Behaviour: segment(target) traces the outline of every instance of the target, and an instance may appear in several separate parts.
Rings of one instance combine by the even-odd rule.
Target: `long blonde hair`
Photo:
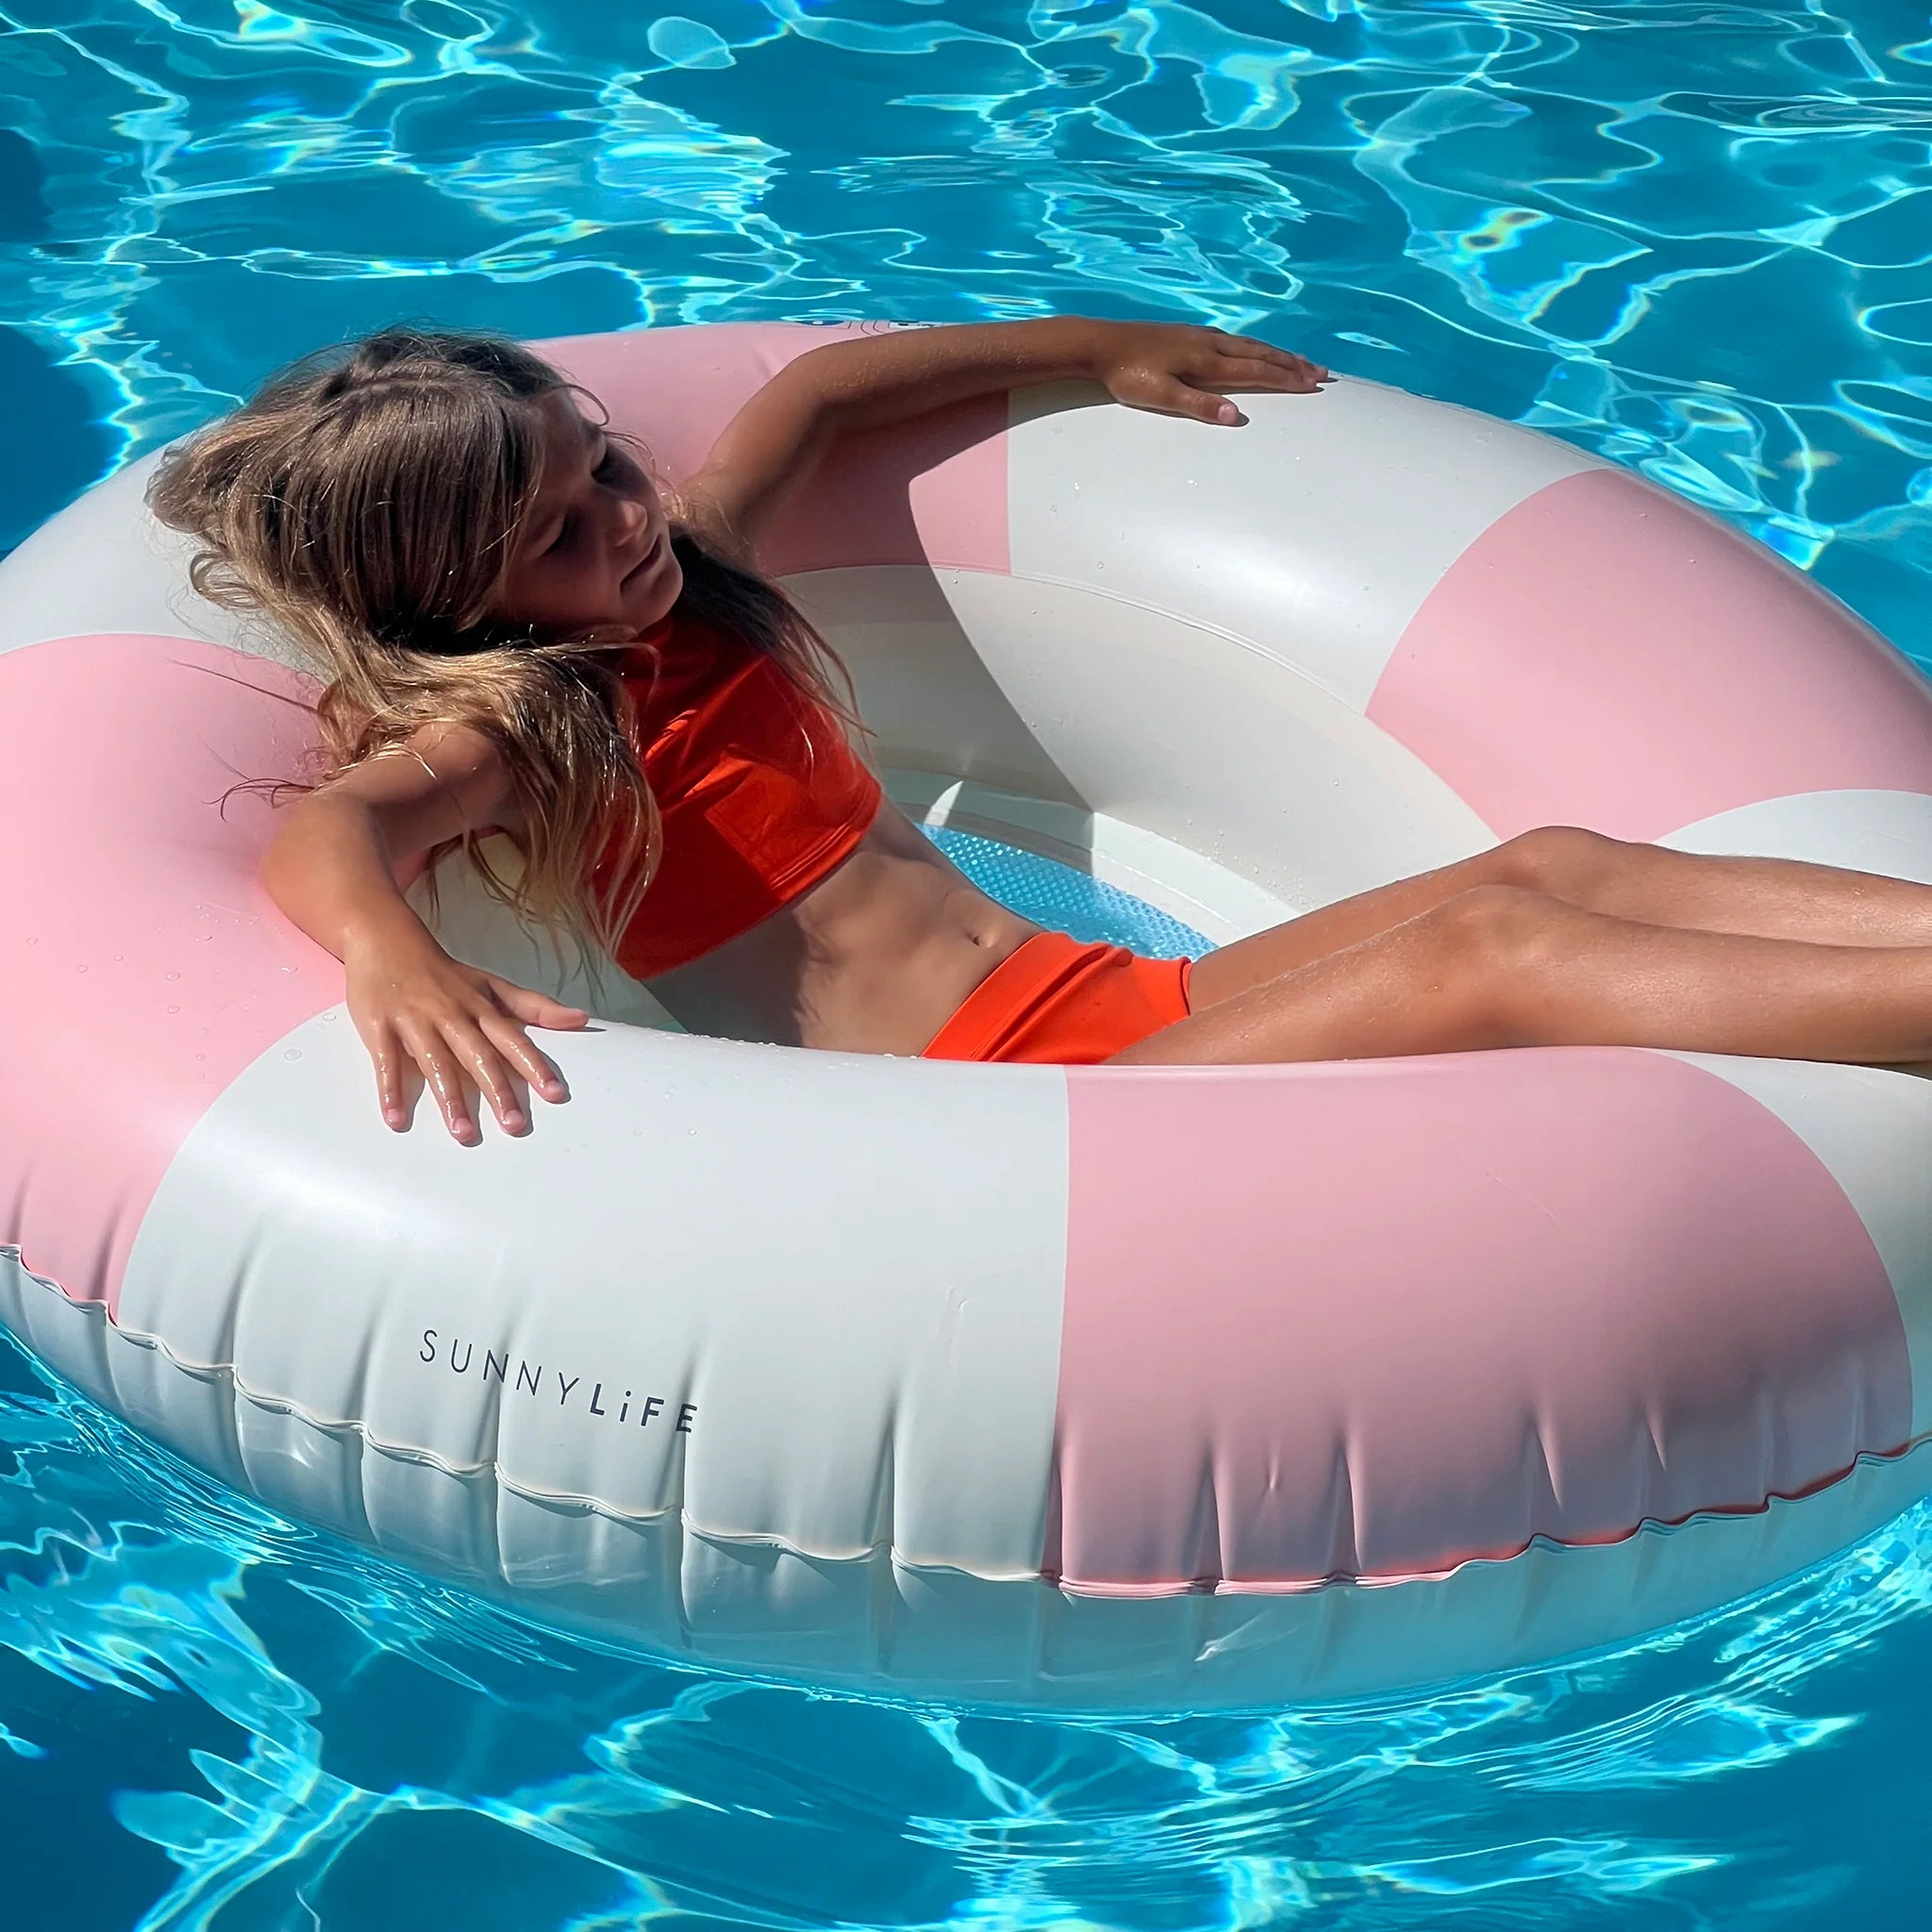
[[[199,541],[190,577],[203,597],[266,617],[288,635],[325,682],[317,704],[320,769],[312,781],[263,781],[274,795],[317,789],[436,723],[469,726],[488,736],[503,758],[522,808],[521,875],[503,878],[470,828],[429,853],[431,908],[437,862],[456,849],[466,853],[491,893],[521,919],[610,951],[638,907],[658,860],[658,814],[625,725],[617,648],[635,641],[605,635],[540,641],[491,615],[541,476],[540,403],[575,384],[519,343],[495,336],[391,328],[305,358],[270,379],[253,399],[167,454],[147,493],[158,519]],[[850,682],[824,638],[777,586],[718,557],[675,517],[675,492],[664,491],[673,550],[685,577],[675,611],[730,631],[780,666],[802,692],[855,724]],[[608,891],[594,891],[592,874],[607,848],[614,857]]]

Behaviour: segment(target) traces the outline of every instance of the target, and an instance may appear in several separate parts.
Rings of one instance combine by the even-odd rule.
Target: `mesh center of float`
[[[1050,931],[1061,931],[1083,942],[1105,941],[1153,958],[1198,957],[1212,948],[1203,933],[1121,889],[1052,859],[989,838],[943,827],[924,826],[926,835],[973,884],[1014,912]]]

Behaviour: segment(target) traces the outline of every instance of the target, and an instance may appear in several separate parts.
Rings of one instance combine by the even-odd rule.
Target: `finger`
[[[1325,374],[1300,358],[1285,362],[1250,358],[1224,358],[1212,379],[1212,386],[1221,389],[1250,389],[1306,393],[1316,389]]]
[[[420,1066],[407,1051],[399,1051],[399,1071],[403,1098],[403,1109],[406,1122],[412,1122],[426,1084]]]
[[[418,1058],[449,1133],[463,1145],[478,1144],[481,1139],[475,1099],[459,1060],[451,1054],[446,1044],[440,1041],[425,1048]]]
[[[1210,390],[1200,389],[1176,381],[1168,386],[1159,406],[1175,414],[1191,416],[1201,421],[1221,425],[1240,425],[1246,420],[1237,406],[1225,397]]]
[[[372,1028],[365,1038],[373,1058],[379,1108],[385,1123],[393,1131],[402,1132],[408,1124],[408,1111],[403,1069],[407,1061],[393,1030],[385,1024]]]
[[[1225,338],[1224,353],[1243,351],[1251,358],[1279,364],[1298,365],[1324,378],[1330,374],[1326,367],[1297,352],[1282,349],[1260,339],[1243,335],[1230,335]]]
[[[534,1090],[549,1102],[560,1103],[568,1098],[568,1089],[554,1063],[533,1044],[508,1016],[485,1016],[478,1022],[491,1041]]]
[[[461,1063],[441,1033],[413,1029],[404,1031],[404,1041],[425,1078],[442,1114],[448,1132],[462,1144],[475,1144],[481,1138]]]
[[[568,1006],[539,992],[491,974],[489,984],[505,1011],[526,1024],[559,1029],[579,1026],[589,1020],[587,1009]]]
[[[528,1129],[528,1118],[525,1104],[507,1067],[477,1023],[454,1021],[445,1023],[442,1035],[458,1054],[467,1073],[489,1104],[504,1132],[517,1135]]]

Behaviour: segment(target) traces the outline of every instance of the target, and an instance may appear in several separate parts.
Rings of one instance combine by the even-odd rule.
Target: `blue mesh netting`
[[[1196,957],[1212,949],[1206,936],[1128,893],[1058,863],[990,839],[951,829],[927,826],[924,828],[944,855],[978,888],[1024,918],[1084,941],[1107,941],[1153,958]]]

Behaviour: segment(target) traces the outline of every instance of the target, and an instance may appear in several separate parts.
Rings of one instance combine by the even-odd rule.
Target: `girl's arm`
[[[440,946],[403,894],[428,850],[470,827],[516,828],[516,803],[496,750],[480,732],[431,726],[392,754],[377,757],[291,806],[260,865],[264,886],[283,913],[345,965],[350,1015],[375,1065],[379,1101],[387,1124],[401,1131],[426,1079],[454,1137],[468,1143],[479,1140],[472,1093],[486,1094],[506,1132],[522,1132],[528,1124],[511,1070],[550,1101],[566,1097],[558,1071],[524,1034],[527,1024],[564,1028],[584,1024],[587,1014],[454,959]]]
[[[725,425],[699,470],[677,489],[685,515],[730,553],[755,563],[758,541],[776,512],[839,438],[896,423],[966,398],[1054,380],[1082,378],[1102,382],[1115,399],[1144,408],[1233,425],[1244,420],[1224,392],[1234,390],[1314,391],[1329,373],[1318,364],[1256,339],[1203,326],[1051,317],[1016,322],[906,327],[825,343],[796,358],[759,390]]]

